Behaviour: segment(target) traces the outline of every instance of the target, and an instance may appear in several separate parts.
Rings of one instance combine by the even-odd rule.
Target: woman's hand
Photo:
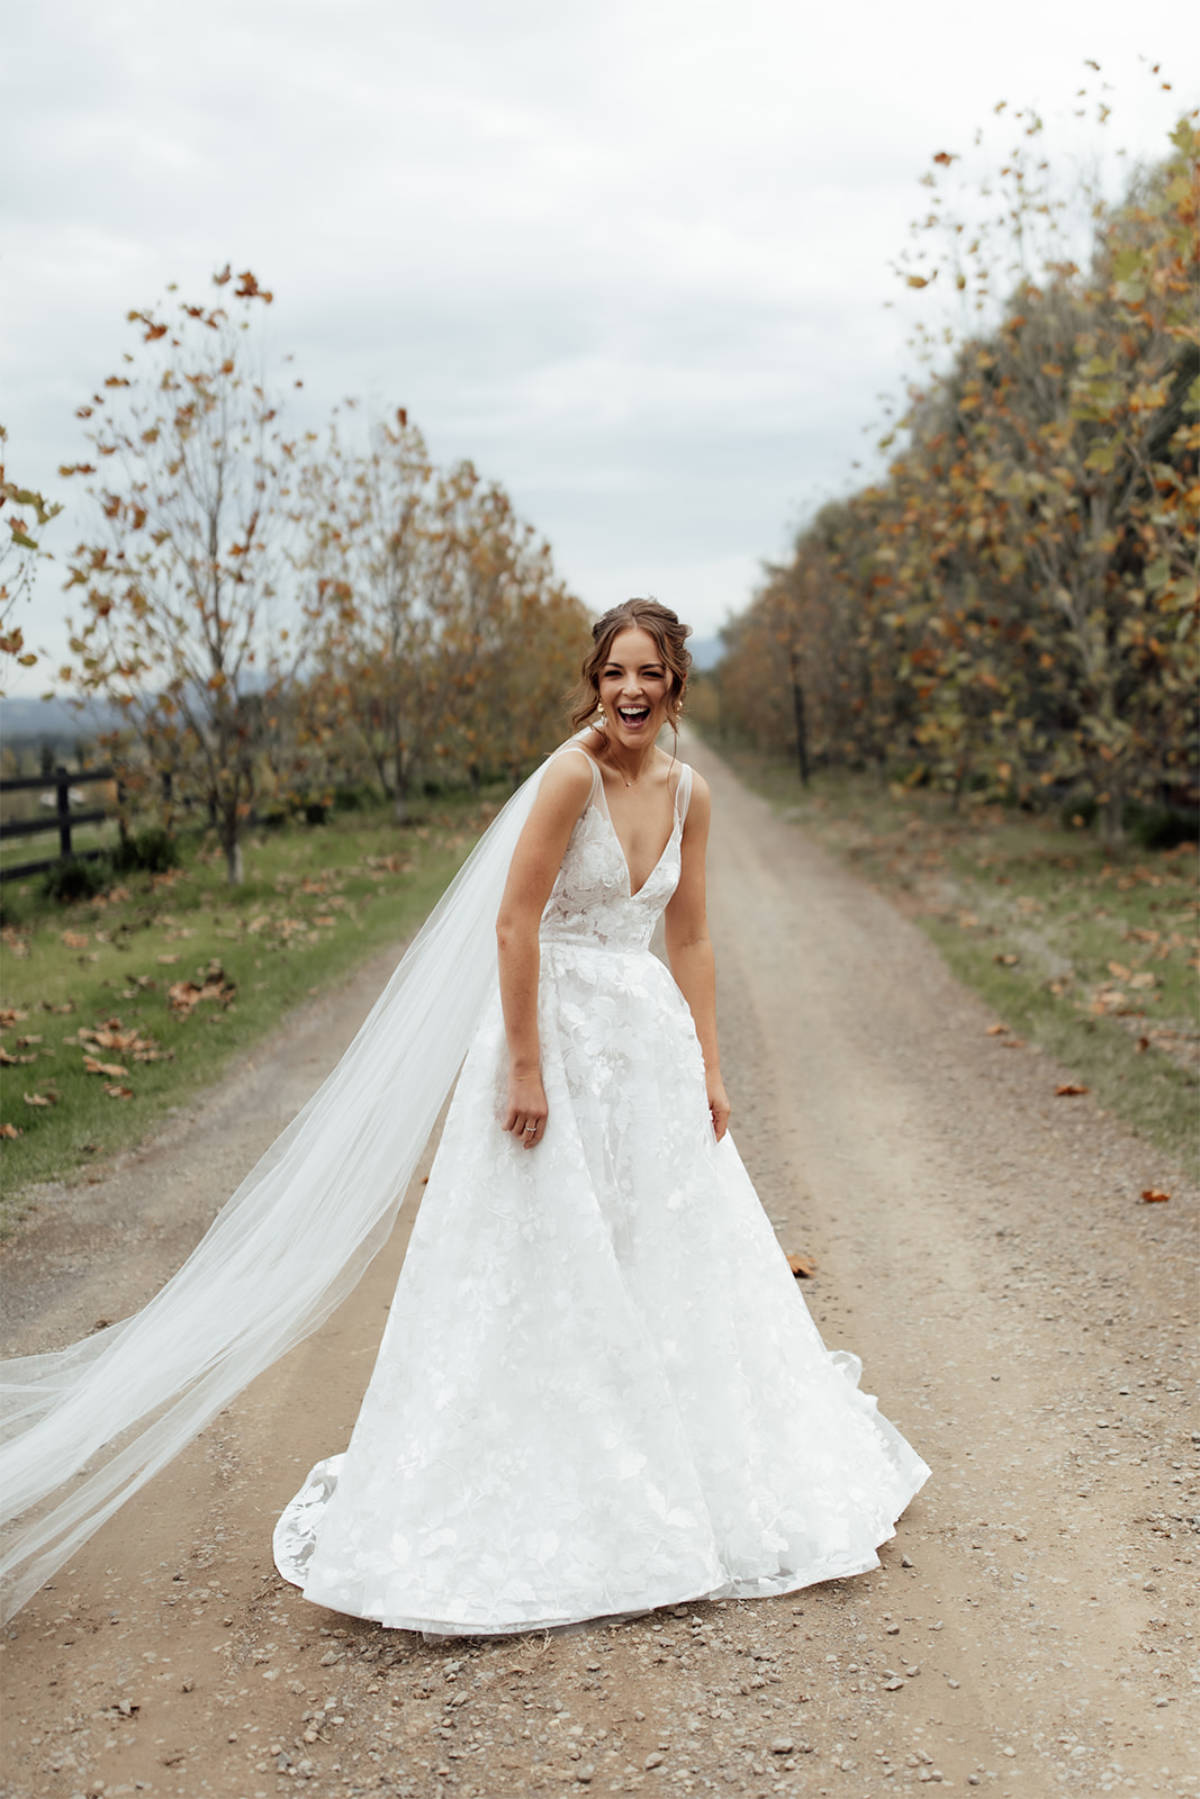
[[[721,1076],[706,1078],[706,1091],[715,1139],[719,1142],[725,1134],[731,1111],[731,1106]]]
[[[507,1107],[501,1121],[504,1130],[516,1136],[526,1148],[533,1148],[544,1136],[548,1107],[540,1073],[524,1074],[510,1072],[508,1083]]]

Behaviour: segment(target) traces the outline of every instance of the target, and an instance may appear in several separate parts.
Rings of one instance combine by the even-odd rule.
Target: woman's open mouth
[[[650,716],[650,706],[632,707],[621,706],[617,708],[618,716],[623,724],[631,729],[638,730],[646,724]]]

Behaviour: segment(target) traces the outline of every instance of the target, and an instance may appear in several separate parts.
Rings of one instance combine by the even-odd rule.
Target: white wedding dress
[[[709,1119],[701,1051],[687,1004],[649,940],[678,880],[691,770],[680,766],[672,834],[656,868],[635,894],[594,762],[592,796],[573,831],[542,920],[538,1024],[549,1118],[544,1140],[532,1151],[500,1128],[508,1057],[497,988],[462,1069],[395,1293],[377,1362],[346,1452],[316,1465],[275,1528],[275,1563],[314,1603],[393,1626],[452,1636],[515,1632],[704,1598],[766,1596],[865,1571],[931,1470],[858,1386],[860,1359],[824,1346],[729,1135],[717,1143]]]

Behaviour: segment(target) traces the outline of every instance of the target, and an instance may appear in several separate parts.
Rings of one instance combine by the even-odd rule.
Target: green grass
[[[1161,853],[1132,846],[1109,852],[1090,830],[1064,828],[1057,817],[1038,818],[993,804],[967,803],[955,814],[943,795],[888,785],[869,775],[819,772],[805,793],[791,765],[719,746],[745,779],[890,898],[929,934],[958,978],[979,993],[1010,1029],[1055,1056],[1114,1113],[1200,1175],[1200,1015],[1197,1004],[1197,930],[1200,896],[1195,845]]]
[[[0,976],[0,1047],[13,1061],[0,1068],[0,1169],[3,1173],[5,1226],[19,1216],[32,1183],[71,1176],[98,1157],[140,1140],[173,1107],[213,1080],[230,1059],[276,1027],[288,1010],[328,986],[376,950],[412,934],[457,868],[490,812],[464,799],[438,803],[423,822],[400,829],[387,811],[334,815],[326,825],[254,832],[245,845],[246,882],[234,890],[226,884],[222,854],[212,845],[185,847],[185,866],[165,876],[124,875],[106,897],[57,906],[40,895],[40,878],[5,885]],[[171,1005],[172,983],[204,980],[215,963],[233,996],[201,999],[187,1012]],[[123,1073],[86,1072],[85,1056]],[[100,1031],[103,1041],[81,1041],[79,1032]]]

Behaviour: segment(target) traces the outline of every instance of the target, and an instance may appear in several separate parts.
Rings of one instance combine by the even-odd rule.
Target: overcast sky
[[[964,149],[999,99],[1065,112],[1092,56],[1116,89],[1111,142],[1156,157],[1171,119],[1200,89],[1200,32],[1194,0],[1009,0],[1000,8],[959,0],[857,0],[814,7],[790,0],[215,0],[198,9],[160,0],[43,0],[6,13],[0,72],[0,422],[7,424],[9,476],[80,505],[83,491],[54,472],[85,449],[74,414],[132,338],[125,311],[154,304],[174,279],[185,298],[209,299],[211,274],[228,260],[274,290],[271,343],[295,354],[311,424],[349,393],[383,411],[405,404],[440,461],[469,455],[552,543],[561,574],[597,611],[632,592],[654,592],[708,636],[750,597],[762,558],[780,557],[803,516],[857,479],[851,466],[877,436],[880,393],[902,385],[906,325],[891,264],[905,247],[933,152]],[[56,647],[63,602],[57,577],[41,581],[26,636]],[[1138,57],[1162,58],[1176,93],[1160,94]],[[46,540],[64,553],[78,537],[65,513]],[[38,670],[9,691],[42,691]]]

